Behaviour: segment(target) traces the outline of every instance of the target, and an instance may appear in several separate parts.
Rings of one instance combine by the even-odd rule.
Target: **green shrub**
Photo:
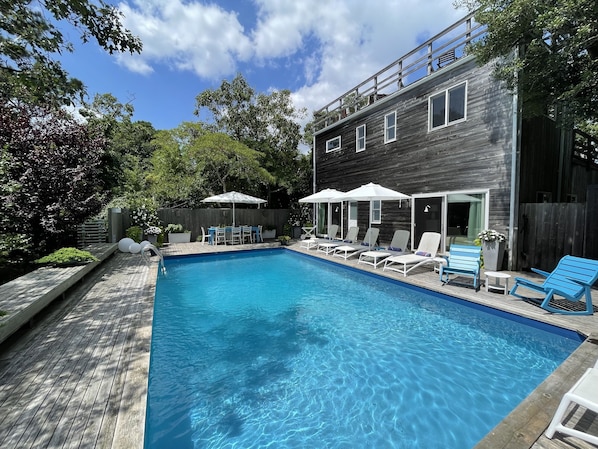
[[[143,231],[141,227],[137,226],[132,226],[126,230],[126,237],[133,239],[135,242],[140,243],[142,240],[143,235]]]
[[[45,264],[58,266],[62,265],[64,266],[85,264],[90,262],[100,260],[87,251],[80,250],[72,247],[65,247],[35,261],[40,264]]]

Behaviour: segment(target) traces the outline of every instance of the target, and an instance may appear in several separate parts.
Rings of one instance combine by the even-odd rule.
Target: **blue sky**
[[[311,111],[320,108],[465,15],[467,11],[454,9],[453,0],[282,0],[215,0],[211,2],[170,0],[131,0],[114,4],[125,14],[124,25],[142,39],[144,47],[141,55],[108,55],[94,43],[80,44],[76,33],[69,30],[67,38],[77,46],[75,52],[61,57],[64,68],[87,86],[90,97],[97,93],[111,93],[122,103],[131,102],[135,109],[133,119],[150,121],[156,129],[171,129],[186,121],[194,121],[195,97],[207,88],[218,88],[224,79],[230,80],[240,72],[255,90],[261,92],[284,89],[290,89],[295,106]]]

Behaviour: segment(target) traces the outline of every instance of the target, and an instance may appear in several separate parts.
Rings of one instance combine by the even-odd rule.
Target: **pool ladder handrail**
[[[158,257],[159,258],[158,263],[158,268],[160,271],[160,264],[161,266],[161,270],[162,274],[166,274],[166,268],[164,262],[164,258],[162,254],[157,247],[156,247],[152,244],[148,244],[143,247],[141,251],[141,255],[148,264],[151,262],[146,254],[146,251],[152,250]]]

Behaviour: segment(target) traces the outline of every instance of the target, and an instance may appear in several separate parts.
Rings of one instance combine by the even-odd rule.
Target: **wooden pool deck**
[[[143,448],[146,393],[157,261],[146,262],[139,256],[118,252],[86,274],[84,281],[73,286],[33,319],[33,324],[15,333],[0,346],[0,448],[111,448],[122,449]],[[302,249],[296,243],[290,249],[410,283],[526,317],[577,331],[590,337],[570,357],[479,444],[476,449],[587,449],[596,447],[580,440],[558,434],[551,441],[542,435],[562,396],[587,368],[598,360],[598,321],[598,313],[592,316],[570,316],[550,314],[535,306],[508,296],[451,285],[442,286],[430,267],[415,270],[406,277],[398,273],[383,272],[368,265],[358,265],[355,259],[345,260]],[[213,246],[192,243],[173,245],[163,249],[164,255],[184,255],[278,246],[278,242],[255,245]],[[577,426],[598,434],[598,419],[594,413],[575,409],[571,419]],[[5,296],[0,296],[0,309],[6,308],[3,304]],[[22,284],[21,292],[34,287]],[[598,292],[594,291],[594,302],[598,305]],[[510,274],[531,277],[527,272]]]

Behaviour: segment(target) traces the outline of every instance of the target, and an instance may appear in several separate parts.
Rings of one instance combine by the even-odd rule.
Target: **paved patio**
[[[31,327],[15,334],[0,349],[0,448],[143,448],[143,440],[153,301],[158,262],[154,259],[149,265],[137,255],[117,253],[87,276],[85,282],[74,287],[64,299],[57,300]],[[394,272],[389,273],[366,265],[357,265],[357,260],[333,258],[311,250],[310,255],[324,258],[503,310],[591,335],[572,356],[511,414],[490,433],[476,448],[586,449],[595,447],[576,439],[558,435],[550,441],[542,435],[563,394],[598,357],[598,315],[575,317],[549,314],[536,306],[507,296],[451,285],[441,286],[437,276],[429,267],[416,270],[406,277]],[[191,243],[174,245],[163,249],[164,255],[179,255],[249,249],[252,245],[214,246]],[[590,429],[598,435],[598,420],[593,413],[577,410],[572,417],[577,426]],[[288,249],[309,253],[295,244]],[[256,246],[262,248],[279,245],[265,243]],[[598,291],[593,301],[598,305]]]

